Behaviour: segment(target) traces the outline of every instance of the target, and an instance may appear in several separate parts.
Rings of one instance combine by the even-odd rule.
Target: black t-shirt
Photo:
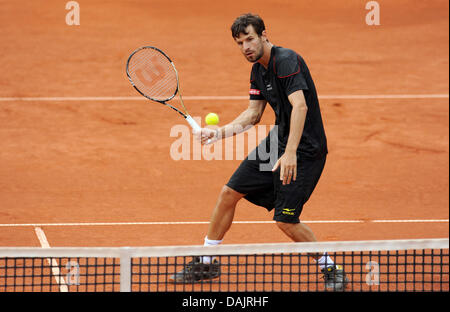
[[[254,63],[251,74],[250,100],[266,100],[274,110],[276,116],[276,120],[275,124],[278,129],[278,137],[279,151],[283,154],[287,143],[289,134],[292,106],[287,97],[292,93],[299,90],[303,90],[306,102],[308,108],[304,127],[297,153],[305,157],[312,158],[319,158],[324,156],[328,153],[327,145],[327,141],[325,133],[315,86],[307,66],[302,57],[292,50],[280,47],[273,46],[271,50],[271,55],[267,70],[260,63]]]

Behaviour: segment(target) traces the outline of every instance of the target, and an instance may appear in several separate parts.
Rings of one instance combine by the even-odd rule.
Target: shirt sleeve
[[[250,88],[249,92],[250,100],[265,100],[265,99],[261,91],[260,87],[257,86],[255,74],[255,65],[252,69],[250,80]]]
[[[298,56],[282,59],[277,65],[277,75],[280,80],[283,90],[288,97],[291,94],[296,91],[303,90],[308,90],[308,86],[304,75],[301,69],[301,64]]]

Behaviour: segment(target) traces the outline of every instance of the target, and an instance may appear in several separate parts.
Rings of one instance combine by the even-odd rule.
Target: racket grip
[[[201,128],[193,118],[189,115],[187,115],[185,119],[186,119],[186,120],[194,130],[196,132],[200,132],[201,130]]]
[[[194,130],[196,132],[201,132],[201,128],[193,118],[189,115],[187,115],[185,119],[187,119],[186,120]],[[211,139],[208,139],[207,143],[206,141],[206,144],[210,144],[211,143]]]

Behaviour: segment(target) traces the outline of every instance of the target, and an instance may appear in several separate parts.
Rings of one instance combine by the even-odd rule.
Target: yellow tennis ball
[[[207,125],[217,125],[219,122],[219,118],[217,114],[213,113],[209,113],[205,118],[205,121]]]

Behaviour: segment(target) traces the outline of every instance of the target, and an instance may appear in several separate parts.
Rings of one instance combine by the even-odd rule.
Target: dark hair
[[[249,33],[247,31],[246,33],[246,28],[250,25],[252,25],[254,29],[258,36],[261,36],[263,31],[265,30],[265,26],[264,22],[261,18],[260,16],[254,14],[248,13],[237,17],[231,27],[231,30],[233,38],[237,38],[242,33],[246,35]]]

